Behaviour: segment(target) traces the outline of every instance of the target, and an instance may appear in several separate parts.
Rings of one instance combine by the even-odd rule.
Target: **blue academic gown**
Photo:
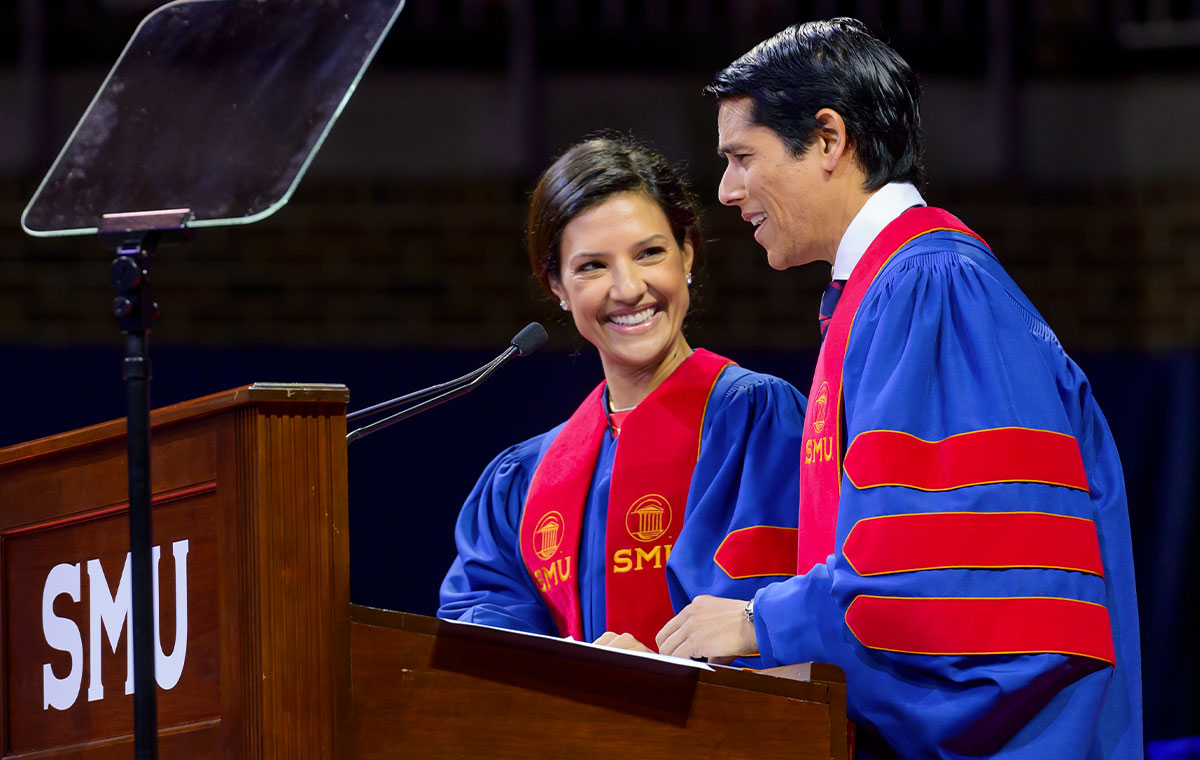
[[[1084,374],[1067,355],[1053,332],[984,246],[963,234],[940,232],[918,238],[889,260],[867,291],[851,328],[844,365],[845,441],[867,430],[901,431],[931,442],[972,431],[1016,426],[1068,434],[1078,439],[1089,491],[1032,483],[996,483],[931,492],[896,486],[857,489],[843,473],[833,554],[804,574],[765,588],[756,594],[756,632],[764,667],[808,661],[837,663],[847,673],[849,717],[861,724],[859,757],[951,758],[986,757],[1036,760],[1078,758],[1139,758],[1142,754],[1139,642],[1130,534],[1122,470],[1114,442]],[[845,623],[846,608],[859,594],[898,597],[1059,597],[1105,605],[1111,618],[1116,667],[1087,658],[1057,654],[931,656],[870,649],[861,644]],[[862,577],[841,553],[849,530],[863,518],[917,513],[1034,511],[1095,520],[1105,577],[1072,571],[1040,569],[935,569]]]
[[[691,482],[683,526],[665,567],[671,600],[676,613],[699,594],[748,599],[760,588],[782,576],[732,579],[713,562],[714,553],[729,532],[753,526],[797,526],[798,468],[805,399],[795,388],[780,379],[729,365],[721,374],[711,392],[702,427],[700,455]],[[554,622],[519,554],[519,521],[536,466],[563,425],[511,447],[494,459],[482,474],[461,510],[455,533],[458,555],[441,585],[438,616],[528,632],[558,635]],[[578,562],[583,631],[590,642],[606,631],[605,548],[607,510],[612,469],[618,441],[605,432],[585,507]]]

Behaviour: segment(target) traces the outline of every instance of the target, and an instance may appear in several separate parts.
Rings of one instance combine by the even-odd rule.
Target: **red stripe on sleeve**
[[[854,486],[861,489],[883,486],[900,486],[926,491],[938,491],[992,483],[1027,482],[1055,485],[1087,491],[1088,483],[1077,441],[1071,435],[1025,428],[997,428],[966,433],[931,442],[902,432],[881,430],[864,432],[855,437],[845,456],[844,470]]]
[[[868,648],[920,655],[992,655],[1054,653],[1082,656],[1114,664],[1115,656],[1108,610],[1104,606],[1070,599],[1038,597],[1004,598],[911,598],[858,596],[846,612],[846,623],[857,639]]]
[[[852,567],[862,576],[945,568],[1041,568],[1070,570],[1104,576],[1103,567],[1095,522],[1090,520],[1035,512],[978,513],[955,512],[951,513],[910,514],[861,519],[853,526],[843,545],[843,554]]]
[[[727,535],[715,553],[714,561],[731,579],[771,576],[790,576],[795,574],[798,540],[798,529],[773,526],[754,526],[734,531]]]

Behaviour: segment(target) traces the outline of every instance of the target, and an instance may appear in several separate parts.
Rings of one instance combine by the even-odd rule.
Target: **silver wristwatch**
[[[752,625],[754,624],[754,601],[752,597],[744,607],[744,613],[747,621]]]

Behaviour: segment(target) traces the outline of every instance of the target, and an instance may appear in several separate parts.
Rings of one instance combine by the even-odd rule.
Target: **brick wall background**
[[[155,274],[164,313],[154,340],[167,345],[277,344],[298,346],[481,347],[501,344],[526,321],[540,317],[559,324],[551,345],[572,346],[571,330],[528,275],[520,243],[526,193],[553,155],[588,132],[611,127],[649,139],[674,161],[686,163],[707,208],[709,249],[690,330],[697,344],[780,349],[815,346],[811,317],[825,277],[821,267],[774,273],[737,215],[715,203],[714,107],[697,93],[715,71],[759,40],[796,20],[844,14],[861,17],[911,61],[921,76],[931,202],[951,209],[987,238],[1071,350],[1158,349],[1200,346],[1200,34],[1200,5],[1156,0],[1006,0],[979,4],[968,0],[759,0],[755,2],[635,0],[442,0],[409,4],[289,205],[264,223],[201,233],[192,245],[161,249]],[[44,345],[112,343],[106,255],[92,239],[28,239],[17,227],[21,210],[138,21],[156,0],[49,0],[7,4],[0,13],[0,138],[0,342]]]
[[[417,198],[406,185],[313,183],[304,184],[290,205],[270,220],[253,226],[201,231],[190,245],[160,247],[153,272],[165,316],[156,327],[156,343],[456,347],[503,345],[515,330],[533,318],[548,321],[557,346],[571,345],[573,330],[529,274],[521,241],[525,195],[516,183],[426,185]],[[934,186],[928,200],[949,208],[983,234],[1071,351],[1126,347],[1156,349],[1200,345],[1200,191],[1187,187],[1018,191]],[[812,316],[827,271],[821,266],[774,272],[736,212],[718,207],[707,212],[706,250],[689,330],[698,344],[787,350],[817,345]],[[106,278],[109,255],[94,238],[31,239],[8,225],[0,233],[0,342],[56,345],[114,343],[116,330],[106,311],[112,295]],[[18,216],[23,199],[12,182],[0,210],[6,220]]]

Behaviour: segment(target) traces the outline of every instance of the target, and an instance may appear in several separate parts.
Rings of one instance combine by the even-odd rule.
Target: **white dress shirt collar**
[[[872,194],[851,222],[839,243],[832,271],[832,280],[847,279],[870,244],[884,228],[910,207],[927,205],[922,196],[913,184],[905,182],[891,182]]]

